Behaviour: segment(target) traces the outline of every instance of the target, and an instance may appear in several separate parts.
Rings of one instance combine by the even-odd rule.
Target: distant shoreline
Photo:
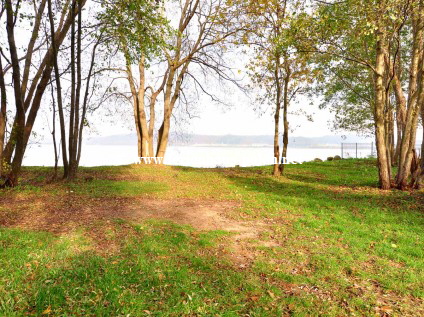
[[[265,144],[249,144],[245,145],[241,144],[171,144],[170,147],[183,147],[206,148],[215,148],[213,147],[220,148],[273,148],[273,145]],[[289,144],[289,148],[294,148],[317,149],[340,149],[341,144],[317,145],[293,144]],[[136,147],[136,144],[102,144],[84,143],[83,146],[131,146]],[[37,144],[33,144],[32,146],[45,146],[53,145],[53,143],[41,143]]]

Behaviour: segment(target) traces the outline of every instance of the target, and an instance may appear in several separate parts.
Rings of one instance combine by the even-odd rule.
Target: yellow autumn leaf
[[[42,314],[43,315],[47,315],[51,313],[52,312],[51,307],[52,306],[48,306],[48,308],[43,311]]]

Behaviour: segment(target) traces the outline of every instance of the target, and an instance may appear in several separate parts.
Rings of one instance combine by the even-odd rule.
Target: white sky
[[[237,104],[234,108],[227,110],[223,110],[215,105],[211,105],[201,110],[200,117],[192,122],[191,129],[195,134],[220,135],[228,134],[241,135],[273,135],[274,131],[274,119],[270,111],[260,116],[258,112],[255,112],[250,104]],[[299,136],[312,137],[333,134],[328,127],[328,119],[332,117],[328,111],[324,110],[319,110],[317,106],[315,110],[315,122],[310,122],[304,117],[290,115],[291,127],[297,127],[292,135]],[[305,105],[309,108],[309,103]]]
[[[234,89],[231,98],[234,99],[231,109],[223,106],[217,105],[206,98],[203,98],[194,106],[196,110],[196,117],[191,119],[180,128],[174,126],[173,128],[185,133],[205,135],[274,135],[274,119],[270,109],[262,115],[258,112],[254,111],[252,103],[244,94]],[[308,121],[306,117],[292,114],[289,116],[291,136],[317,137],[327,135],[342,135],[347,133],[339,132],[332,132],[330,126],[333,115],[327,110],[318,109],[318,105],[310,106],[309,101],[305,99],[291,107],[294,110],[299,108],[308,109],[308,114],[313,116],[314,122]],[[92,136],[97,135],[104,136],[134,133],[131,105],[125,105],[129,115],[118,123],[112,124],[106,120],[105,122],[91,118],[94,124]]]

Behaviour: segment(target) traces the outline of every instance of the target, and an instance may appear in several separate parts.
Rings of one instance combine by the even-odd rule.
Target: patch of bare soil
[[[137,206],[130,207],[130,220],[137,220],[141,218],[148,219],[158,219],[169,220],[179,224],[189,225],[201,231],[220,230],[235,233],[226,240],[226,245],[222,245],[223,248],[228,247],[227,254],[234,264],[241,268],[247,268],[254,261],[256,249],[251,241],[255,241],[255,245],[261,245],[269,247],[279,246],[275,241],[261,241],[260,235],[269,230],[268,226],[264,223],[260,222],[242,222],[227,218],[226,215],[239,206],[233,202],[227,202],[188,200],[169,201],[159,200],[142,200],[143,207]]]
[[[236,203],[229,201],[196,200],[188,199],[168,200],[140,199],[128,198],[92,199],[81,201],[71,196],[61,202],[49,197],[43,197],[23,199],[14,199],[7,202],[9,210],[0,212],[0,226],[39,231],[46,231],[58,234],[67,234],[79,228],[90,228],[90,237],[95,241],[99,248],[106,248],[115,249],[114,243],[104,238],[104,231],[101,224],[105,227],[114,219],[122,219],[136,223],[151,219],[167,220],[184,225],[189,225],[200,231],[221,230],[234,233],[226,242],[230,259],[241,268],[248,267],[255,257],[255,247],[249,242],[253,241],[257,244],[270,247],[279,245],[274,241],[261,241],[260,237],[265,232],[269,231],[269,227],[265,223],[255,222],[242,222],[225,217],[240,206]]]

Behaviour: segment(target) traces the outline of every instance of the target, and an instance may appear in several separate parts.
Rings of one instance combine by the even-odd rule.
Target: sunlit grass
[[[52,172],[46,168],[28,168],[22,186],[0,193],[0,198],[7,202],[46,196],[53,203],[65,200],[71,192],[74,200],[119,198],[178,199],[233,200],[240,206],[226,216],[237,220],[267,222],[270,230],[261,239],[274,241],[278,246],[269,247],[250,245],[255,257],[251,267],[241,269],[226,256],[230,235],[223,231],[200,231],[166,222],[151,221],[135,224],[119,219],[106,225],[101,221],[86,226],[71,234],[62,235],[5,228],[0,230],[0,315],[9,316],[38,315],[67,316],[212,316],[285,316],[342,316],[354,314],[368,316],[378,314],[381,307],[398,316],[418,316],[423,312],[424,282],[424,242],[422,236],[424,225],[424,192],[379,191],[377,187],[377,169],[373,160],[347,160],[287,166],[285,176],[278,178],[270,177],[271,167],[216,169],[135,166],[84,168],[77,182],[48,183],[41,175]],[[1,205],[0,212],[14,212]],[[110,245],[114,245],[113,252],[105,251]]]

